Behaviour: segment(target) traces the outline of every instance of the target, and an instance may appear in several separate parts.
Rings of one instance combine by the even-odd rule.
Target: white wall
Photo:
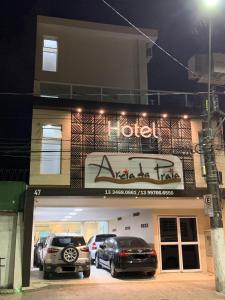
[[[149,41],[132,29],[126,26],[116,26],[105,24],[62,19],[39,16],[37,27],[36,52],[35,75],[35,81],[41,81],[58,82],[119,88],[130,89],[147,89],[147,67],[146,48]],[[42,47],[44,38],[54,38],[58,40],[58,65],[57,72],[50,72],[42,71]],[[146,34],[151,36],[153,40],[157,40],[157,31],[146,29]]]
[[[138,210],[138,208],[136,212],[140,212],[140,216],[133,216],[133,214],[128,215],[121,218],[123,219],[119,221],[116,219],[110,220],[109,223],[109,231],[110,233],[114,233],[119,236],[137,236],[142,238],[147,241],[145,242],[152,243],[154,242],[153,233],[153,228],[152,215],[151,210]],[[141,228],[141,224],[148,224],[148,228]],[[130,225],[130,230],[125,230],[125,227],[129,227]],[[114,232],[113,229],[117,229]]]

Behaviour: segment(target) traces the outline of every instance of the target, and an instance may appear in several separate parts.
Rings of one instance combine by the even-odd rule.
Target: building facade
[[[29,188],[25,208],[25,230],[23,276],[23,286],[29,285],[30,248],[32,241],[33,214],[34,208],[47,207],[92,208],[106,211],[112,209],[117,209],[117,215],[108,220],[108,231],[120,235],[137,235],[142,237],[149,243],[153,243],[159,258],[158,272],[213,272],[209,217],[205,215],[203,195],[207,193],[203,171],[204,165],[199,144],[199,133],[202,127],[201,111],[197,105],[170,105],[158,102],[152,105],[147,90],[147,66],[152,45],[130,29],[125,27],[39,17],[37,28],[36,66],[34,86],[35,94],[41,96],[34,101],[32,129],[30,176]],[[217,150],[218,169],[224,175],[224,152]],[[158,32],[147,29],[146,33],[156,40]],[[97,230],[89,228],[86,233],[86,239]],[[131,213],[121,216],[124,209],[130,209]],[[106,221],[106,217],[102,215],[101,221]]]

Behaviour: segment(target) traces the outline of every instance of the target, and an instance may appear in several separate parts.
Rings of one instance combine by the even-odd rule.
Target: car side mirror
[[[101,244],[99,247],[102,249],[105,249],[106,247],[106,245],[105,244]]]

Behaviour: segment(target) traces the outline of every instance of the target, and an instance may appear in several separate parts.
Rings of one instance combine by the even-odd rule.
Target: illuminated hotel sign
[[[111,122],[109,120],[108,123],[108,133],[110,137],[112,133],[113,130],[115,132],[116,130],[117,137],[120,137],[120,135],[124,135],[123,136],[128,138],[132,136],[139,137],[148,138],[153,137],[158,139],[158,137],[156,134],[156,127],[155,122],[152,123],[152,127],[147,126],[143,126],[141,127],[136,123],[133,127],[129,125],[120,126],[120,122],[118,120],[116,126],[111,126]]]
[[[136,154],[112,153],[94,152],[87,155],[85,163],[85,188],[107,188],[140,189],[160,190],[165,189],[180,190],[184,189],[182,162],[177,156],[170,155]]]

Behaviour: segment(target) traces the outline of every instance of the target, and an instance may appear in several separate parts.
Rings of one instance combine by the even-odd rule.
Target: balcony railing
[[[176,101],[182,102],[182,106],[190,106],[197,105],[201,102],[196,100],[196,98],[201,98],[194,93],[168,91],[150,90],[145,91],[137,89],[125,89],[121,88],[93,86],[90,85],[72,84],[58,82],[38,81],[36,85],[35,95],[40,96],[54,98],[59,98],[80,100],[89,101],[107,102],[131,104],[144,104],[154,106],[161,105],[165,98],[168,103],[172,99]]]

